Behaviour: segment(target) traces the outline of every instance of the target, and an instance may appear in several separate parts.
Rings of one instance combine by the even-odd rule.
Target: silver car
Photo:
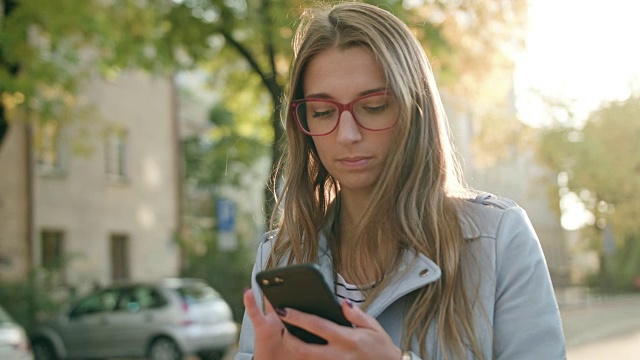
[[[14,321],[4,309],[0,305],[0,359],[7,360],[33,360],[33,355],[31,350],[30,343],[24,328]]]
[[[220,358],[236,342],[238,327],[233,320],[230,307],[217,292],[200,279],[166,279],[156,283],[130,283],[111,286],[88,295],[63,311],[54,319],[37,327],[32,336],[32,345],[36,360],[51,359],[143,357],[158,359],[177,360],[188,354],[195,354],[204,359]]]

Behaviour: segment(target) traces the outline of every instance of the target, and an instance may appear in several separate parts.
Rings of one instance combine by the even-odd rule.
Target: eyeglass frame
[[[400,110],[396,119],[390,126],[380,129],[370,129],[361,124],[354,113],[353,106],[356,102],[369,97],[384,95],[394,96],[387,91],[379,91],[373,93],[367,94],[356,98],[350,102],[345,104],[328,98],[306,98],[293,100],[290,105],[290,109],[295,119],[298,126],[303,133],[310,136],[325,136],[334,132],[337,128],[341,120],[342,115],[345,110],[349,112],[358,126],[366,130],[374,132],[384,131],[393,127],[397,124],[400,117]],[[297,112],[297,107],[301,104],[308,101],[315,101],[329,103],[335,105],[338,109],[339,113],[338,118],[334,127],[326,133],[318,134],[314,134],[309,132],[305,129]]]

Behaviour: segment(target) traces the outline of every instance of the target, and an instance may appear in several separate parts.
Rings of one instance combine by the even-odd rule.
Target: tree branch
[[[253,55],[251,53],[249,50],[231,36],[229,32],[225,30],[220,30],[220,32],[223,36],[226,41],[241,54],[244,59],[248,62],[250,66],[261,78],[263,83],[272,94],[279,92],[279,86],[275,83],[275,79],[269,76],[263,71]]]
[[[262,19],[263,33],[265,37],[265,51],[267,54],[271,68],[271,72],[270,76],[275,79],[276,75],[275,54],[273,39],[273,32],[271,26],[272,23],[269,18],[270,14],[270,10],[271,0],[262,0]]]

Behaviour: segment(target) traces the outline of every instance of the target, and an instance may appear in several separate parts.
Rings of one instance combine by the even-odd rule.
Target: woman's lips
[[[371,159],[370,157],[344,157],[346,158],[342,158],[338,159],[339,163],[348,168],[361,168],[367,165]]]

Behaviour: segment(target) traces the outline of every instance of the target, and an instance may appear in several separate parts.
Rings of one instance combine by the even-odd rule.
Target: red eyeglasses
[[[291,109],[302,132],[311,136],[323,136],[332,133],[338,126],[342,114],[345,110],[350,112],[357,124],[364,129],[371,131],[382,131],[393,127],[399,120],[400,108],[394,96],[387,92],[378,92],[358,97],[346,105],[330,99],[316,98],[308,98],[292,101]]]

